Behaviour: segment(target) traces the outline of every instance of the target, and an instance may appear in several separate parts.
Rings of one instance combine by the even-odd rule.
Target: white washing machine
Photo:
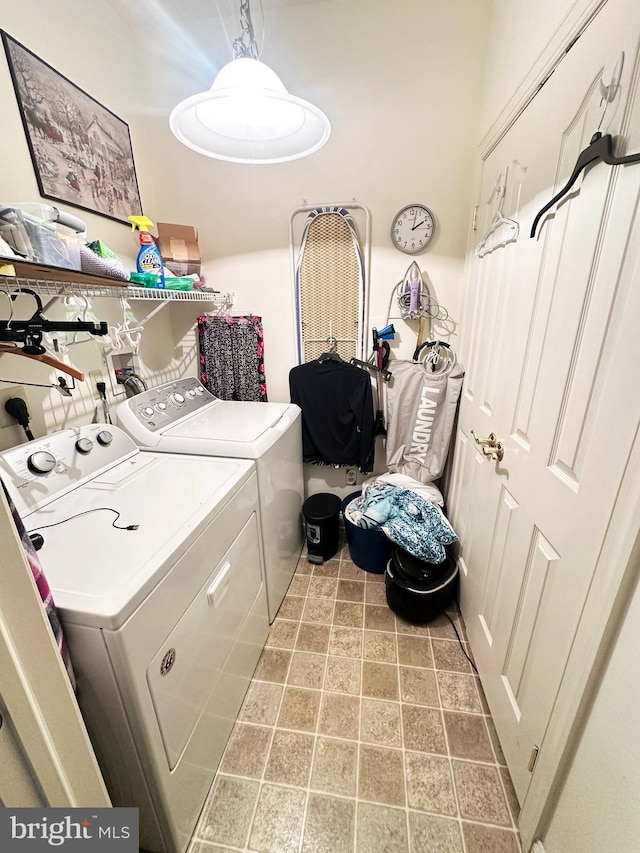
[[[117,409],[117,423],[129,433],[140,447],[159,452],[246,459],[256,460],[263,549],[270,623],[274,619],[294,573],[303,543],[302,507],[304,496],[301,421],[301,410],[294,404],[224,401],[210,394],[196,378],[184,378],[149,390],[126,400]]]
[[[0,473],[30,533],[38,529],[45,541],[38,554],[59,610],[77,679],[79,703],[114,805],[140,808],[140,848],[155,853],[181,853],[186,849],[268,633],[268,615],[259,532],[257,478],[253,461],[141,452],[129,436],[116,426],[96,424],[20,445],[0,454]]]

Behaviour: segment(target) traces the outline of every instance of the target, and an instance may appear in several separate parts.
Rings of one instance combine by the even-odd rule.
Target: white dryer
[[[155,853],[182,853],[187,847],[269,630],[258,523],[257,478],[253,461],[143,453],[126,433],[113,425],[99,424],[57,433],[0,453],[0,473],[29,532],[39,531],[45,540],[38,554],[59,610],[77,680],[79,704],[114,805],[140,808],[140,848]]]
[[[149,390],[126,400],[117,409],[118,424],[129,433],[141,448],[160,452],[256,460],[261,528],[270,623],[274,619],[292,578],[302,549],[303,539],[302,506],[304,498],[302,451],[301,410],[294,404],[224,401],[210,394],[196,378],[184,378]]]

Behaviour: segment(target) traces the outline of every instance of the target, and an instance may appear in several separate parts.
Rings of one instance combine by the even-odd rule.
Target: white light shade
[[[278,77],[268,66],[253,58],[242,57],[233,60],[220,70],[209,91],[189,97],[176,106],[170,116],[170,127],[175,136],[188,147],[207,156],[228,161],[257,164],[282,162],[301,158],[313,153],[324,145],[330,136],[330,124],[323,112],[309,102],[289,94]]]

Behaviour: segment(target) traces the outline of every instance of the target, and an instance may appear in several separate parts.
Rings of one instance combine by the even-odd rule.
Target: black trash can
[[[306,499],[303,505],[303,514],[305,521],[308,557],[310,562],[320,564],[334,556],[338,550],[339,540],[339,518],[341,506],[341,501],[338,496],[328,493],[317,493]]]
[[[396,546],[387,565],[385,576],[386,598],[390,609],[407,622],[418,625],[427,623],[440,614],[455,597],[458,583],[458,566],[450,546],[445,547],[446,555],[444,562],[435,564],[421,561]]]

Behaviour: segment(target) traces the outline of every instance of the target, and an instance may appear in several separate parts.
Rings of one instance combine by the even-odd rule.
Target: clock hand
[[[422,225],[423,225],[426,220],[423,220],[419,223],[414,225],[411,230],[415,230],[421,226]]]

